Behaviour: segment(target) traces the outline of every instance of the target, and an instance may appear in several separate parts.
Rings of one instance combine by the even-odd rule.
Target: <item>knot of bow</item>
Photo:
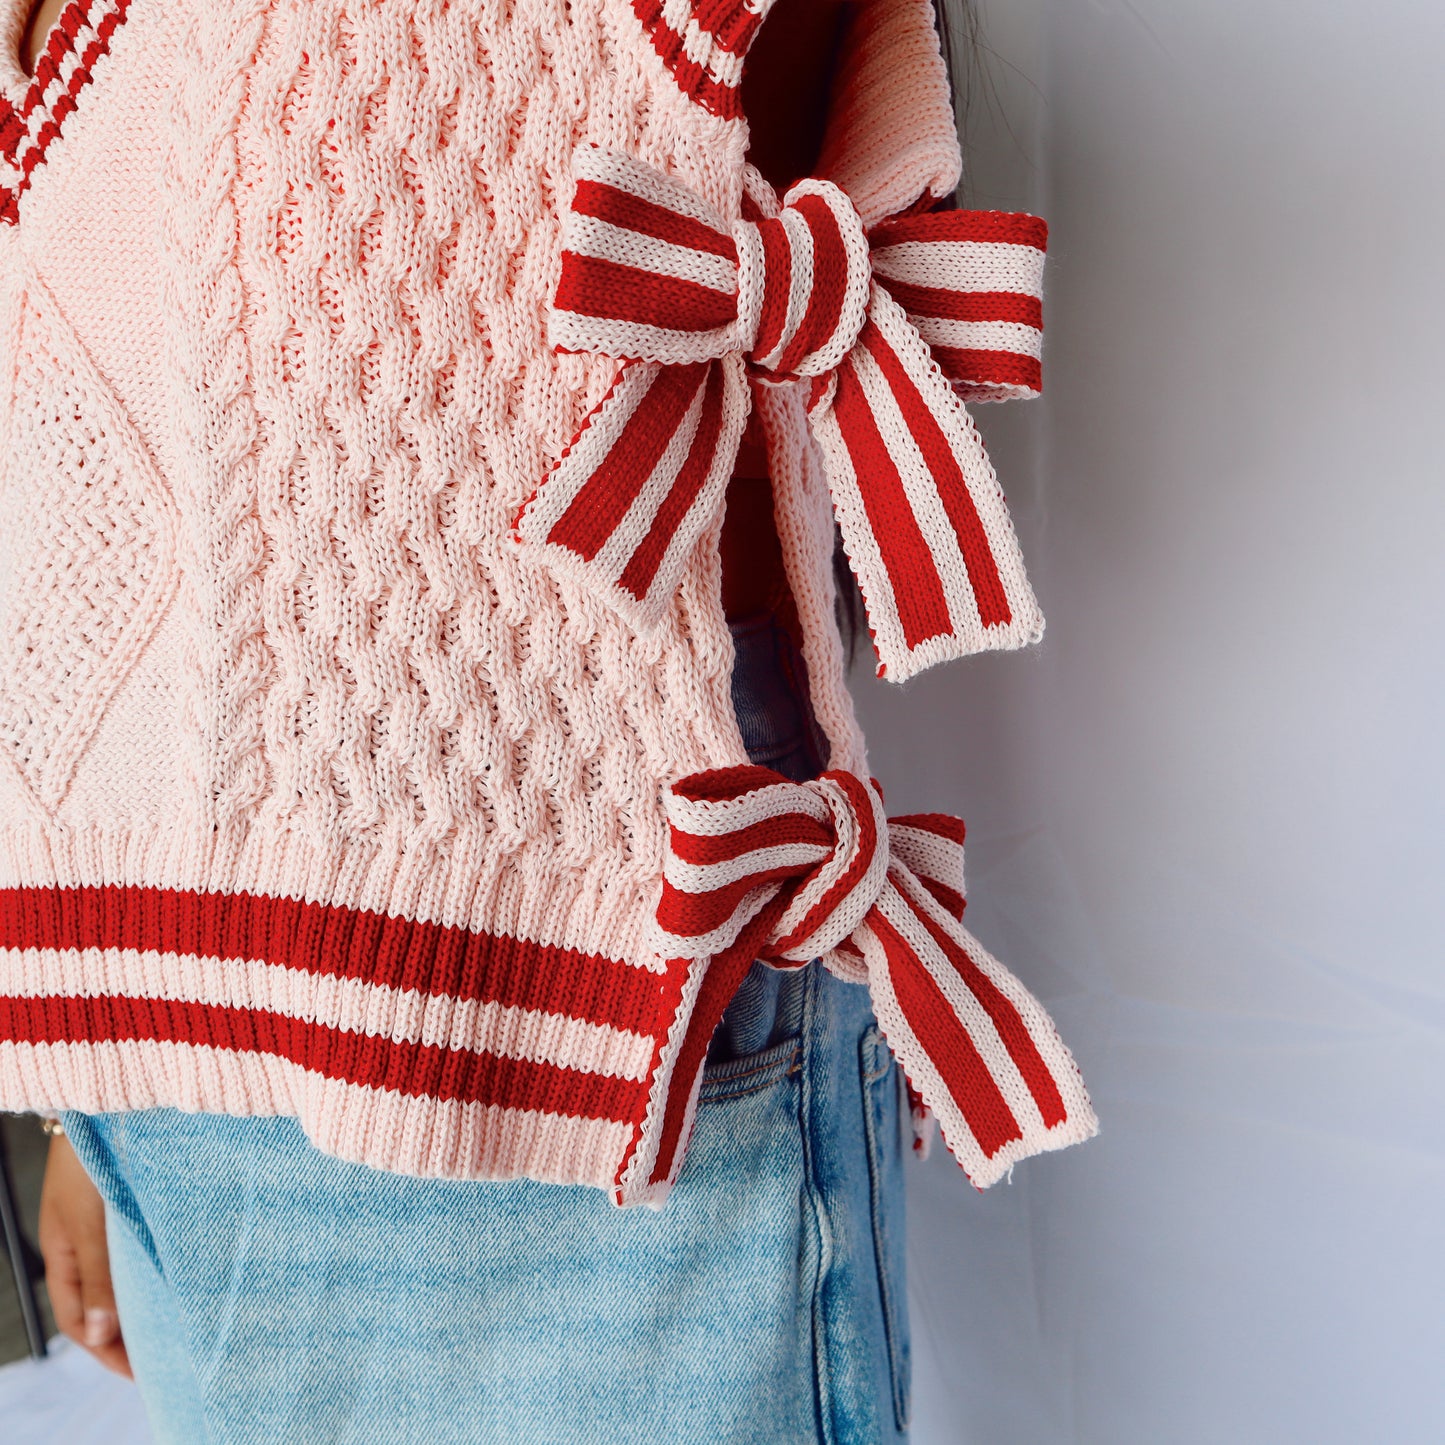
[[[765,186],[745,196],[743,218],[729,223],[696,192],[633,157],[586,146],[577,152],[574,194],[562,217],[562,270],[547,324],[556,350],[611,356],[623,362],[611,388],[519,514],[515,536],[603,596],[640,628],[655,624],[676,591],[696,543],[718,515],[752,401],[752,381],[769,387],[795,383],[821,452],[846,550],[866,601],[880,673],[899,681],[947,657],[1035,641],[1043,626],[998,482],[963,402],[1037,395],[1040,384],[1040,292],[1046,228],[1035,216],[959,211],[905,215],[867,230],[844,190],[824,180],[803,180],[778,203]]]
[[[915,1092],[938,1122],[945,1142],[979,1188],[994,1182],[1023,1157],[1088,1138],[1098,1127],[1077,1069],[1041,1004],[963,928],[963,823],[942,813],[886,818],[878,786],[846,771],[830,771],[817,780],[797,784],[764,767],[736,767],[695,774],[675,784],[665,799],[671,831],[653,946],[665,957],[712,960],[711,969],[743,969],[756,956],[788,968],[819,958],[840,977],[867,985],[880,1028]]]

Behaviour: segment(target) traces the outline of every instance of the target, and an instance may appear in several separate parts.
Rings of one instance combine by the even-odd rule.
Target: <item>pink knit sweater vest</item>
[[[729,700],[731,645],[720,603],[715,529],[703,539],[662,621],[639,633],[571,579],[522,563],[508,537],[520,507],[605,392],[617,368],[603,358],[553,354],[544,326],[559,267],[559,212],[578,147],[592,143],[665,169],[730,217],[742,206],[746,130],[736,95],[743,54],[767,7],[666,0],[75,0],[31,81],[16,64],[25,0],[6,0],[0,32],[0,346],[5,376],[0,451],[0,1107],[120,1110],[166,1105],[240,1115],[293,1114],[322,1150],[407,1174],[592,1183],[626,1203],[661,1201],[682,1157],[658,1158],[672,1075],[707,960],[663,959],[648,946],[667,840],[661,792],[683,774],[745,762]],[[825,164],[870,223],[954,187],[960,162],[927,0],[864,0],[839,81]],[[781,388],[760,400],[816,712],[840,767],[867,776],[832,617],[832,515],[798,396]]]

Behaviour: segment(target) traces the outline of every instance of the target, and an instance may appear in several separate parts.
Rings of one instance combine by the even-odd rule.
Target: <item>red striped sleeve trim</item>
[[[248,959],[405,990],[546,1011],[639,1033],[653,1034],[665,1018],[657,975],[623,961],[518,939],[332,905],[243,893],[225,894],[107,885],[83,888],[16,888],[0,890],[0,947],[12,949],[135,949],[198,957]]]

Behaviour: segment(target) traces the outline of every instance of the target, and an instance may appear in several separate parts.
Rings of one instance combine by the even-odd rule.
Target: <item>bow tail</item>
[[[915,877],[895,866],[879,900],[852,937],[867,964],[870,993],[879,1025],[913,1088],[938,1122],[946,1145],[979,1189],[998,1181],[1020,1159],[1082,1141],[1097,1132],[1097,1122],[1077,1067],[1042,1006],[1003,966],[993,959]]]
[[[822,450],[845,546],[863,593],[881,675],[899,682],[941,661],[983,650],[1022,647],[1042,636],[1043,617],[1028,581],[1004,498],[975,426],[900,305],[875,281],[867,320],[855,347],[830,378],[815,383],[808,410]]]
[[[741,358],[728,355],[718,360],[672,365],[641,361],[624,363],[604,400],[589,414],[576,438],[522,509],[513,534],[529,553],[603,597],[638,628],[654,627],[673,600],[699,537],[717,519],[747,418],[750,397]]]

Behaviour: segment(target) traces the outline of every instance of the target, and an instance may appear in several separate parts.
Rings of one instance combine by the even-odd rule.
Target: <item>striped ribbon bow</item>
[[[830,771],[813,782],[795,783],[766,768],[750,766],[699,772],[674,785],[666,799],[671,835],[654,945],[664,957],[712,959],[729,976],[758,956],[782,966],[800,966],[816,956],[843,978],[867,984],[880,1027],[910,1083],[936,1118],[947,1146],[979,1188],[996,1182],[1018,1159],[1081,1141],[1096,1133],[1097,1123],[1077,1067],[1039,1002],[963,928],[963,823],[950,815],[924,814],[886,819],[879,788],[846,771]],[[714,1011],[725,1005],[730,989],[720,989]]]
[[[586,146],[577,154],[575,193],[563,216],[561,276],[549,317],[549,336],[557,350],[612,355],[624,362],[609,392],[519,515],[516,538],[604,595],[639,627],[652,625],[670,602],[695,543],[720,510],[750,405],[749,378],[773,384],[807,380],[807,411],[821,450],[845,546],[865,597],[880,673],[899,681],[945,658],[1034,642],[1044,628],[997,479],[963,401],[1035,396],[1040,388],[1040,292],[1046,227],[1035,217],[959,210],[889,220],[867,231],[843,190],[813,178],[794,185],[771,217],[748,195],[745,218],[729,224],[692,190],[631,157]]]

